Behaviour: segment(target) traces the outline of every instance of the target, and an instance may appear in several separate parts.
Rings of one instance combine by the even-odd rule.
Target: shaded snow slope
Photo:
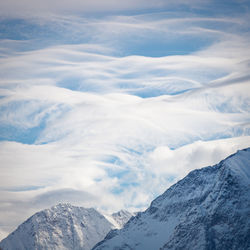
[[[131,213],[125,210],[119,210],[121,211],[112,214],[112,217],[116,222],[119,226],[118,228],[122,228],[134,214]]]
[[[190,249],[194,250],[211,249],[229,250],[227,249],[243,250],[250,249],[250,148],[237,152],[214,166],[192,171],[183,179],[171,187],[164,193],[153,201],[148,209],[142,213],[138,213],[136,217],[131,218],[122,230],[114,230],[109,233],[102,242],[99,243],[92,249],[97,250],[112,250],[131,249],[135,250],[178,249]]]
[[[5,250],[16,250],[14,249],[23,250],[39,250],[44,249],[67,250],[71,249],[78,250],[78,249],[85,250],[90,249],[98,242],[103,239],[110,230],[114,228],[114,225],[110,223],[107,219],[93,208],[88,208],[76,207],[69,204],[60,204],[49,209],[44,210],[35,214],[22,224],[12,233],[0,243],[0,246]]]
[[[108,221],[114,225],[114,228],[119,229],[121,229],[128,221],[131,217],[135,215],[134,213],[131,213],[125,210],[121,210],[117,212],[110,215],[108,214],[103,214]]]

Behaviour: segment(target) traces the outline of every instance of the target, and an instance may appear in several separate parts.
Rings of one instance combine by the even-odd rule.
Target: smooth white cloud
[[[190,171],[194,169],[200,168],[204,166],[213,165],[217,163],[221,160],[240,149],[245,149],[243,148],[249,147],[249,136],[245,137],[241,137],[230,139],[224,139],[213,141],[204,142],[200,141],[197,141],[191,144],[183,146],[177,149],[172,150],[165,146],[157,147],[153,152],[149,154],[149,161],[148,166],[154,168],[158,175],[167,174],[174,176],[179,179],[186,175]]]

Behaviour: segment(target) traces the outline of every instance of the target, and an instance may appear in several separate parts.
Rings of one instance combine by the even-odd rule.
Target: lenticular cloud
[[[125,208],[136,210],[145,208],[152,199],[191,170],[216,163],[235,151],[249,146],[249,102],[250,98],[249,65],[249,34],[243,31],[249,26],[244,17],[237,17],[190,15],[183,16],[176,12],[172,17],[163,12],[139,15],[124,15],[93,17],[51,15],[19,20],[5,20],[0,22],[2,29],[0,44],[0,125],[1,207],[0,224],[4,225],[2,233],[9,231],[26,217],[36,211],[59,202],[66,202],[110,211]],[[7,29],[8,25],[12,27],[14,31]]]

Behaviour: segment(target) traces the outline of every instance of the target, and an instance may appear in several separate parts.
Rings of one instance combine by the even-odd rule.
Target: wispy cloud
[[[0,223],[4,234],[34,212],[58,202],[70,202],[85,206],[94,206],[106,210],[115,210],[123,207],[136,210],[141,209],[149,204],[150,200],[192,169],[214,164],[223,158],[239,149],[250,146],[249,140],[250,128],[250,86],[249,65],[250,58],[248,24],[244,15],[211,15],[209,7],[204,15],[194,12],[190,13],[182,11],[153,13],[138,13],[134,15],[92,16],[62,16],[57,14],[65,9],[68,3],[64,3],[59,12],[47,16],[40,14],[39,18],[7,19],[1,19],[2,30],[0,44],[0,125],[1,207]],[[152,8],[152,4],[147,1],[127,2],[118,6],[117,2],[107,1],[97,6],[97,2],[80,2],[74,1],[71,8],[88,6],[88,11],[97,11],[102,9],[117,10],[127,10],[141,8]],[[195,1],[192,5],[203,9],[212,3]],[[25,1],[20,8],[24,12],[26,7],[33,8],[33,2]],[[165,1],[155,1],[153,7],[157,8],[165,5]],[[44,7],[46,2],[40,3],[41,10],[50,11]],[[57,9],[56,0],[49,10]],[[3,5],[7,10],[11,1]]]
[[[87,13],[110,12],[131,11],[160,10],[166,8],[187,7],[198,8],[204,5],[204,1],[198,0],[193,0],[188,2],[188,3],[184,0],[172,1],[174,0],[166,1],[162,0],[158,0],[151,2],[144,0],[127,0],[125,3],[124,1],[106,0],[101,1],[95,0],[89,0],[79,1],[81,0],[63,1],[56,0],[50,1],[46,0],[42,2],[37,0],[33,1],[29,0],[23,0],[19,1],[13,0],[9,0],[11,1],[1,3],[2,11],[3,14],[14,15],[22,14],[41,13],[49,13],[54,12],[62,14],[63,13]],[[205,1],[205,5],[210,2],[211,1]]]

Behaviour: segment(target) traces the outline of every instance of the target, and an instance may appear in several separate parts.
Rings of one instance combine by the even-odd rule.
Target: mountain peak
[[[114,228],[114,225],[109,222],[105,217],[93,208],[76,207],[68,203],[60,203],[60,204],[36,213],[27,220],[5,239],[0,244],[1,247],[5,250],[17,249],[21,250],[30,249],[58,249],[62,250],[70,249],[79,250],[77,249],[85,250],[90,249],[98,242],[103,239],[110,230]]]
[[[115,213],[108,218],[100,213],[95,208],[87,208],[74,206],[69,203],[60,203],[56,205],[36,213],[27,220],[5,239],[1,241],[0,246],[5,250],[20,249],[18,250],[35,249],[47,249],[64,250],[69,249],[80,250],[89,250],[98,242],[102,240],[109,231],[115,228],[121,228],[128,220],[133,215],[124,210],[117,213]]]
[[[249,184],[250,182],[250,160],[249,156],[250,152],[250,148],[245,148],[247,149],[240,150],[236,153],[230,156],[223,161],[222,160],[222,164],[224,164],[233,172],[231,173],[241,179],[241,181],[245,183],[245,184]]]
[[[73,204],[67,203],[58,203],[58,204],[51,207],[51,209],[59,209],[68,208],[77,207],[72,205]]]
[[[122,229],[108,234],[105,240],[97,244],[94,250],[129,249],[141,250],[168,249],[218,249],[222,250],[231,249],[240,249],[244,250],[250,248],[250,239],[249,237],[250,225],[249,217],[250,213],[250,181],[249,177],[250,165],[250,148],[239,151],[214,166],[207,167],[190,172],[187,176],[172,186],[153,201],[148,209],[130,220]]]
[[[22,224],[4,240],[0,244],[4,250],[17,249],[47,249],[64,250],[68,249],[81,250],[89,250],[95,245],[94,250],[131,249],[137,250],[174,249],[189,249],[198,250],[202,249],[239,250],[250,249],[250,240],[249,236],[250,228],[250,148],[241,150],[215,165],[192,171],[186,177],[179,181],[154,200],[146,211],[139,213],[130,219],[132,214],[124,209],[111,215],[103,215],[93,208],[76,207],[68,203],[61,203],[49,209],[44,210],[35,214]],[[123,228],[113,230],[115,228]]]
[[[122,228],[125,223],[126,225],[126,223],[134,214],[131,213],[125,210],[121,210],[117,212],[112,214],[113,215],[111,215],[114,220],[115,220],[118,225],[118,228]]]

